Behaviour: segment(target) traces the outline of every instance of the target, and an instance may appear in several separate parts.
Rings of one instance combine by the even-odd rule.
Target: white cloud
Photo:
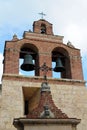
[[[87,36],[86,35],[86,31],[87,30],[83,29],[85,27],[82,28],[81,26],[74,24],[69,24],[69,25],[65,27],[64,33],[65,35],[64,34],[65,38],[65,42],[67,42],[69,39],[75,47],[81,49],[81,51],[83,55],[86,54],[87,50],[87,44],[85,39]]]
[[[3,63],[2,65],[3,57],[3,56],[0,52],[0,82],[1,84],[1,79],[3,71]]]

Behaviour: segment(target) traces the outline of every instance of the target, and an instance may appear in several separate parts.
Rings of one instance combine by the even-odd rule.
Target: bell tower
[[[55,68],[53,68],[53,71],[57,72],[61,72],[61,78],[83,80],[82,64],[81,61],[80,50],[75,48],[68,43],[67,45],[63,44],[63,36],[55,35],[53,33],[53,29],[52,24],[47,21],[43,19],[41,19],[39,20],[34,22],[33,25],[33,32],[29,32],[25,31],[23,35],[23,39],[19,40],[17,37],[13,36],[13,39],[10,41],[6,41],[5,45],[4,56],[4,73],[13,74],[19,74],[19,58],[21,58],[24,60],[24,63],[20,68],[26,71],[29,71],[34,70],[35,72],[35,76],[42,76],[42,71],[39,69],[38,68],[45,62],[48,67],[52,68],[52,62],[54,62],[55,66]],[[47,76],[52,77],[52,71],[48,71]],[[33,61],[34,59],[34,63],[33,65]],[[27,63],[25,63],[25,62],[29,62]],[[29,59],[28,61],[26,60]],[[29,69],[28,67],[29,65]]]
[[[33,32],[35,33],[39,33],[49,35],[53,35],[53,33],[52,24],[47,21],[46,21],[43,19],[36,21],[33,23]]]
[[[12,126],[12,122],[14,118],[20,117],[24,117],[35,109],[38,105],[40,97],[40,92],[41,84],[45,81],[49,83],[54,103],[70,117],[80,118],[82,121],[79,126],[82,128],[86,121],[86,117],[83,117],[83,115],[80,115],[83,108],[84,112],[86,109],[83,102],[79,102],[82,101],[82,92],[86,95],[87,94],[85,90],[85,82],[83,78],[83,75],[81,57],[80,50],[76,48],[70,43],[64,44],[63,42],[63,38],[65,37],[58,35],[54,35],[53,31],[53,27],[51,23],[50,23],[44,19],[39,19],[41,20],[34,21],[33,24],[33,31],[24,31],[22,39],[18,39],[17,35],[15,34],[12,39],[11,41],[6,41],[5,43],[4,54],[3,66],[4,65],[3,71],[2,82],[2,103],[1,114],[2,112],[0,119],[2,120],[4,129],[5,127],[9,128],[9,130],[14,130],[16,129]],[[28,74],[31,72],[31,75],[25,75],[24,76],[25,71]],[[53,73],[55,73],[56,77],[56,78],[53,77]],[[23,73],[21,74],[20,70],[23,70]],[[60,78],[58,77],[58,73],[60,73]],[[86,100],[85,96],[83,101],[87,101]],[[33,77],[32,75],[32,70],[34,73]],[[82,108],[80,107],[82,104]],[[82,129],[78,129],[76,130],[80,130]],[[86,114],[87,116],[87,111]]]

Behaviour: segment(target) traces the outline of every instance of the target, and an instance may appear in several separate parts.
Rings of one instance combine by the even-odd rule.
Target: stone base
[[[66,119],[32,119],[20,118],[16,118],[18,119],[14,119],[13,125],[18,129],[16,130],[30,130],[28,129],[33,130],[49,130],[47,129],[54,130],[67,130],[65,129],[70,130],[76,130],[76,127],[79,122],[80,124],[80,119],[72,119],[74,118]]]

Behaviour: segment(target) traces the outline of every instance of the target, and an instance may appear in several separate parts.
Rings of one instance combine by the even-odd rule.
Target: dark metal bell
[[[34,70],[35,65],[33,63],[33,59],[31,55],[30,54],[26,54],[24,57],[24,61],[22,65],[21,64],[21,69],[25,71],[30,71]]]
[[[65,69],[62,63],[61,58],[57,58],[56,63],[56,65],[54,69],[55,72],[61,72],[65,70]]]

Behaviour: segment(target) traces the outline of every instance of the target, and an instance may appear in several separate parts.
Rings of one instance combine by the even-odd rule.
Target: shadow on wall
[[[0,95],[2,91],[2,84],[0,84]]]
[[[1,80],[3,72],[3,54],[0,53],[0,83],[1,85]]]

